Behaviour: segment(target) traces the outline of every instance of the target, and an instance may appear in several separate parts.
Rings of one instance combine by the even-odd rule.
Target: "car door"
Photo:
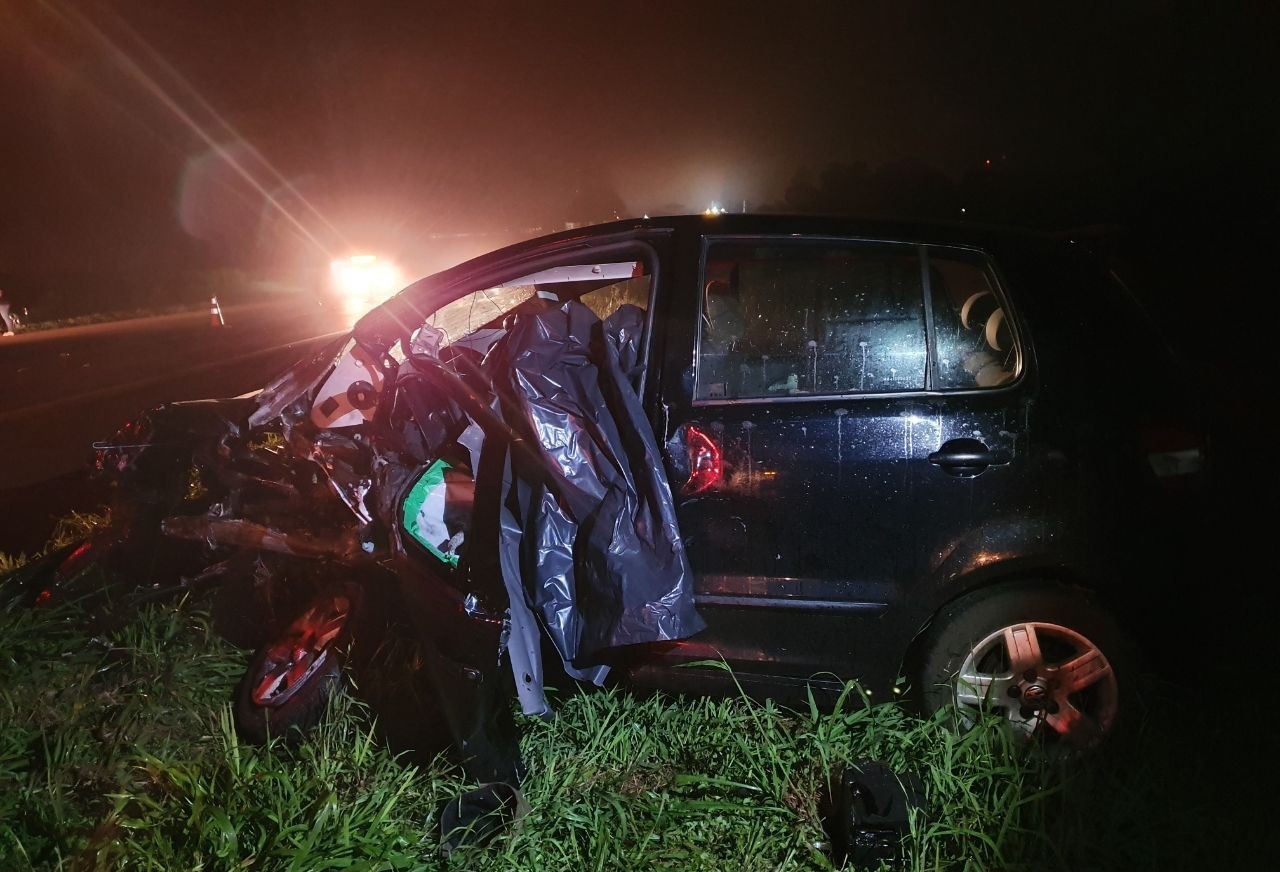
[[[744,678],[769,676],[769,681],[797,684],[822,671],[841,678],[892,673],[898,663],[886,653],[883,616],[900,597],[916,544],[911,522],[916,429],[912,422],[929,377],[922,249],[914,244],[860,240],[754,236],[704,238],[694,297],[671,311],[672,335],[693,335],[692,367],[668,367],[662,385],[681,528],[695,574],[699,608],[709,629],[665,653],[669,659],[723,658]],[[696,320],[689,330],[678,325],[682,314]]]
[[[690,360],[688,368],[669,366],[660,386],[681,522],[707,631],[664,652],[668,660],[723,658],[743,678],[797,686],[816,675],[862,678],[871,687],[889,688],[911,638],[935,607],[985,566],[1024,556],[1039,533],[1042,478],[1029,470],[1026,437],[1030,405],[1023,332],[985,255],[978,251],[886,241],[719,236],[703,238],[692,293],[667,311],[668,335],[693,343],[689,354],[668,349],[667,360]]]
[[[1038,450],[1030,442],[1033,389],[1032,369],[1026,332],[988,254],[974,249],[934,246],[925,249],[931,344],[931,391],[914,403],[908,417],[911,430],[915,541],[903,584],[911,589],[902,599],[904,607],[888,618],[896,633],[912,633],[942,603],[996,575],[1042,567],[1055,543],[1045,520],[1055,501],[1068,501],[1071,487],[1062,477],[1067,473],[1052,451]]]

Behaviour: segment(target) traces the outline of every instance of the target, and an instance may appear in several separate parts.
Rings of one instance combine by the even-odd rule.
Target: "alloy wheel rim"
[[[1100,648],[1082,634],[1061,625],[1044,622],[1023,622],[1002,627],[972,646],[953,682],[954,702],[970,726],[974,720],[963,713],[977,709],[1001,714],[1017,738],[1029,739],[1036,735],[1077,748],[1090,748],[1102,740],[1112,728],[1118,708],[1118,687],[1114,670]]]
[[[344,629],[350,612],[351,602],[345,595],[337,595],[313,606],[291,624],[281,636],[267,651],[251,692],[252,703],[266,707],[279,706],[287,701],[326,663],[332,646]]]

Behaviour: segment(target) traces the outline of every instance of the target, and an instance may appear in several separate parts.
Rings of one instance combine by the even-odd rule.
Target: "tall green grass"
[[[916,818],[904,867],[913,870],[1218,868],[1239,844],[1203,836],[1233,824],[1218,791],[1188,781],[1188,760],[1214,738],[1181,731],[1159,715],[1170,699],[1157,693],[1148,719],[1136,718],[1129,741],[1089,763],[1017,746],[989,723],[964,733],[954,728],[949,711],[921,720],[894,703],[872,704],[851,684],[836,711],[793,710],[736,696],[724,699],[641,696],[619,690],[570,694],[558,700],[555,720],[523,720],[523,750],[530,774],[522,788],[532,809],[515,830],[486,847],[460,850],[447,861],[439,855],[436,810],[442,801],[472,786],[443,757],[412,765],[383,745],[371,712],[350,697],[338,697],[328,722],[306,743],[262,749],[241,744],[232,729],[227,701],[246,657],[216,636],[203,603],[186,601],[144,608],[117,630],[94,636],[75,602],[48,611],[10,607],[0,613],[0,870],[361,869],[696,869],[717,870],[828,869],[832,864],[820,818],[828,774],[857,759],[876,758],[921,777],[927,794],[926,815]],[[1223,868],[1255,868],[1234,859]]]

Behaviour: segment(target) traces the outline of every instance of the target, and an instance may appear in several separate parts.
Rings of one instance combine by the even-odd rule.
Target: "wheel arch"
[[[1089,574],[1074,566],[1028,558],[1012,558],[1008,560],[975,567],[957,578],[949,579],[945,588],[939,591],[945,595],[931,600],[926,613],[915,621],[915,626],[898,667],[899,676],[911,676],[925,654],[939,618],[959,603],[976,602],[1018,589],[1074,590],[1093,600],[1098,599],[1101,587],[1091,582]]]

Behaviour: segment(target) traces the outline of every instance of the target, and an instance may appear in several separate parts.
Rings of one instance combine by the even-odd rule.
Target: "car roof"
[[[442,295],[461,278],[497,269],[539,251],[571,250],[578,245],[634,241],[650,236],[753,235],[853,238],[976,248],[998,254],[1014,249],[1025,251],[1064,250],[1067,246],[1061,236],[1022,228],[967,222],[924,221],[790,214],[746,213],[719,213],[712,215],[676,215],[628,219],[568,229],[499,248],[413,282],[396,295],[362,317],[353,330],[358,337],[381,344],[415,329],[430,311],[447,300]]]
[[[676,215],[626,219],[564,230],[517,243],[502,250],[534,248],[557,241],[615,235],[629,231],[659,228],[696,234],[827,235],[837,237],[858,237],[938,244],[984,247],[997,242],[1004,246],[1015,244],[1033,246],[1061,244],[1061,235],[1019,227],[960,221],[928,221],[885,218],[790,214],[752,213],[718,213],[713,215]]]

